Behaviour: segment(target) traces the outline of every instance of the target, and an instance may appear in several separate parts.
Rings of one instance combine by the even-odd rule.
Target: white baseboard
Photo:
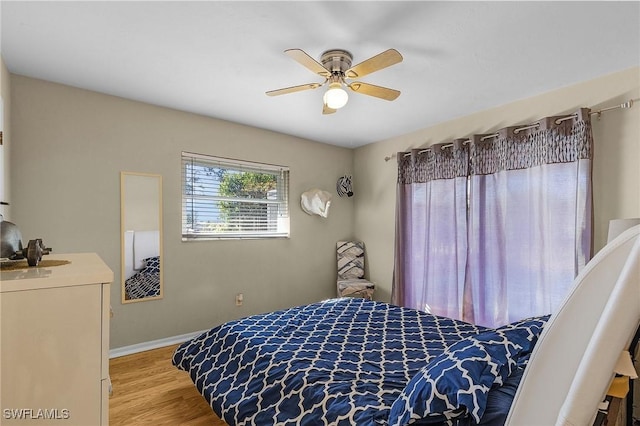
[[[109,350],[109,357],[114,358],[146,351],[176,344],[180,344],[201,334],[207,330],[205,330],[195,332],[156,340],[113,349]]]

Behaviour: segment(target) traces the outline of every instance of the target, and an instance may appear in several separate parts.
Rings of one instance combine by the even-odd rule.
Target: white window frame
[[[182,214],[182,241],[238,239],[290,238],[290,218],[288,202],[289,196],[289,168],[285,166],[239,160],[193,153],[184,151],[181,156]],[[200,185],[198,191],[194,190],[195,174],[195,166],[229,170],[233,172],[257,172],[275,175],[277,182],[274,198],[261,199],[241,197],[225,197],[215,193],[215,179]],[[270,229],[242,230],[225,230],[215,229],[223,226],[228,227],[229,223],[224,221],[216,222],[203,222],[199,226],[194,219],[200,215],[212,215],[211,211],[219,212],[217,204],[221,202],[228,203],[236,203],[240,206],[249,206],[253,204],[259,204],[264,205],[273,212],[266,215],[266,221],[259,220]]]

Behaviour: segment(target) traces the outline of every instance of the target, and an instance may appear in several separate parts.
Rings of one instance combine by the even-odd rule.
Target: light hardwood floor
[[[170,361],[177,345],[111,359],[110,364],[110,374],[114,391],[110,397],[109,420],[110,426],[159,425],[186,426],[227,426],[213,412],[207,403],[194,386],[187,373],[174,367]]]

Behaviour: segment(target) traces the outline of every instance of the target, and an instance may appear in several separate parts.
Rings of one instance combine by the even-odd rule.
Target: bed
[[[414,393],[425,392],[432,382],[408,383],[425,367],[425,377],[428,371],[456,368],[476,380],[465,384],[462,372],[455,378],[450,371],[437,383],[441,389],[453,383],[463,386],[471,399],[485,398],[494,380],[503,380],[519,367],[523,366],[545,321],[544,317],[514,324],[501,330],[493,330],[423,312],[359,298],[340,298],[249,317],[218,326],[182,345],[175,353],[173,361],[178,367],[190,372],[191,378],[217,414],[229,424],[309,424],[387,424],[395,401],[401,396],[406,399],[394,409],[400,419],[424,409],[415,404]],[[441,423],[446,418],[458,415],[460,406],[453,406],[430,419],[434,423]],[[475,359],[473,365],[452,365],[464,352]],[[434,392],[432,406],[448,404],[448,398],[435,399],[436,388],[430,387]],[[495,353],[493,365],[488,354],[491,350]],[[476,411],[485,411],[482,404]]]
[[[159,231],[140,231],[128,230],[124,232],[123,245],[123,269],[125,294],[127,300],[132,300],[151,297],[156,297],[160,295],[160,236]]]
[[[132,275],[125,279],[125,289],[126,295],[128,300],[150,297],[156,297],[160,295],[160,256],[151,256],[142,260],[142,266],[139,270],[134,271]]]
[[[380,302],[348,298],[336,299],[249,317],[219,325],[180,345],[173,356],[174,365],[188,372],[195,385],[217,414],[230,425],[268,425],[272,424],[337,425],[471,424],[532,426],[545,425],[591,425],[612,378],[615,364],[620,354],[628,345],[640,321],[640,229],[639,225],[622,234],[598,253],[576,278],[573,288],[559,309],[551,315],[526,319],[493,330]]]

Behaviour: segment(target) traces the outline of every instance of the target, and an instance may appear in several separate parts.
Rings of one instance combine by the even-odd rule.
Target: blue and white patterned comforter
[[[138,299],[148,297],[156,297],[160,295],[160,256],[154,256],[144,259],[144,267],[125,280],[125,289],[128,299]]]
[[[391,409],[395,401],[394,416],[401,425],[434,415],[423,405],[412,407],[410,401],[417,387],[424,391],[414,376],[422,377],[430,362],[448,356],[448,348],[457,343],[491,330],[467,323],[383,303],[354,298],[342,298],[245,318],[223,324],[181,345],[174,354],[173,362],[178,368],[188,371],[197,388],[220,417],[231,425],[375,425],[389,424]],[[524,350],[510,350],[509,356],[525,355],[533,346],[543,323],[531,335],[531,344]],[[447,409],[458,414],[462,411],[478,413],[476,407],[451,407]],[[505,371],[497,368],[495,381],[500,384]],[[506,363],[515,365],[517,360]],[[483,386],[488,378],[483,377]]]

